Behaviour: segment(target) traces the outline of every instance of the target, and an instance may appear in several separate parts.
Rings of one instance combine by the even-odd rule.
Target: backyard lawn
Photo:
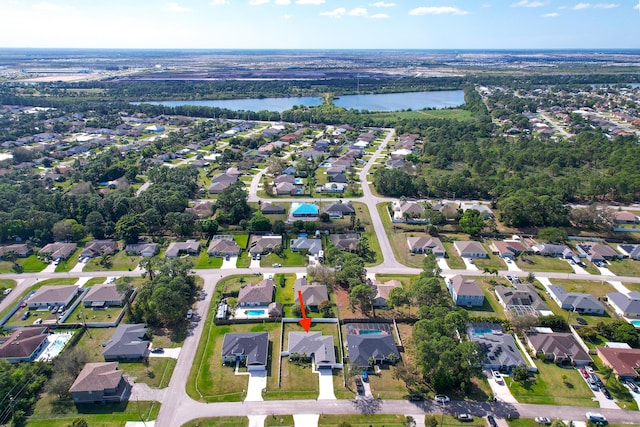
[[[592,407],[599,407],[597,401],[593,401],[594,396],[586,382],[583,379],[579,371],[571,368],[562,368],[554,364],[536,360],[536,366],[538,367],[539,373],[532,377],[528,384],[524,385],[513,381],[511,377],[506,377],[506,382],[512,393],[520,403],[542,404],[553,405],[570,405]],[[562,375],[566,375],[566,379],[562,380]]]
[[[33,414],[28,417],[26,427],[67,427],[78,417],[85,418],[91,427],[123,427],[127,421],[148,421],[156,419],[160,408],[160,402],[132,401],[115,404],[104,404],[100,405],[88,404],[76,405],[71,401],[59,401],[46,394],[36,401]]]

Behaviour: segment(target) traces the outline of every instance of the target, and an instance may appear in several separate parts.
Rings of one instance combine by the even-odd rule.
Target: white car
[[[435,397],[435,401],[439,403],[446,403],[450,401],[450,399],[448,396],[444,395],[436,395]]]
[[[536,417],[535,420],[537,423],[542,424],[549,425],[551,424],[551,420],[547,417]]]
[[[503,379],[502,375],[496,370],[492,370],[492,375],[496,383],[502,384],[504,382]]]
[[[12,288],[8,288],[3,291],[3,295],[6,296],[12,291]]]

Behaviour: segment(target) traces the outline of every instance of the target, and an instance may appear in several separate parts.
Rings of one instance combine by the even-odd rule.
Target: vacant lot
[[[637,261],[629,259],[624,259],[620,260],[615,260],[610,262],[607,266],[608,269],[616,275],[640,277],[640,261]]]
[[[108,256],[108,261],[101,264],[101,258],[92,259],[84,267],[83,271],[107,271],[111,270],[116,271],[130,271],[136,268],[140,261],[141,257],[128,255],[124,251],[120,251],[112,256]]]
[[[551,272],[572,273],[573,270],[567,261],[557,258],[538,255],[530,255],[522,256],[522,255],[515,260],[518,267],[525,271],[540,271]]]

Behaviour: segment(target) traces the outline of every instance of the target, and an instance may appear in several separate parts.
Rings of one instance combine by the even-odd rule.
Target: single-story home
[[[281,183],[287,183],[294,184],[295,180],[295,170],[294,168],[294,173],[290,174],[283,174],[276,177],[273,182],[276,186]]]
[[[520,242],[516,241],[493,241],[491,245],[492,249],[494,249],[496,254],[497,254],[504,259],[509,259],[513,260],[514,258],[527,250],[526,246]]]
[[[336,361],[334,345],[332,336],[322,336],[322,332],[289,332],[288,341],[288,354],[290,358],[293,355],[304,355],[304,357],[311,359],[316,369],[325,368],[330,368],[339,367]]]
[[[264,371],[268,362],[268,347],[269,341],[267,332],[252,332],[248,333],[228,333],[224,336],[222,348],[222,357],[223,363],[228,363],[243,362],[249,371]]]
[[[214,194],[218,194],[222,192],[222,191],[238,181],[238,176],[224,173],[221,173],[216,175],[212,178],[212,182],[208,189],[209,193]]]
[[[291,195],[296,193],[298,189],[298,188],[295,184],[288,182],[280,182],[275,185],[275,191],[277,195]]]
[[[49,258],[55,261],[68,259],[75,251],[77,247],[77,243],[71,243],[56,242],[45,245],[39,252],[40,254]]]
[[[355,210],[350,202],[349,203],[337,202],[332,204],[325,208],[325,212],[329,215],[330,218],[341,218],[346,215],[350,216],[355,214]]]
[[[483,368],[488,369],[500,369],[508,371],[518,366],[526,366],[524,358],[515,342],[513,335],[506,333],[499,323],[478,322],[469,324],[467,330],[467,334],[470,340],[478,344],[482,353],[485,357],[483,361]]]
[[[395,220],[402,220],[421,217],[424,214],[425,210],[424,206],[416,202],[412,201],[401,200],[399,201],[394,201],[392,204],[392,209],[394,213],[393,218]]]
[[[357,334],[349,334],[347,337],[348,359],[352,365],[365,367],[370,366],[370,361],[374,364],[391,363],[400,359],[400,355],[392,335],[384,334],[367,334],[363,335]]]
[[[575,257],[575,253],[566,245],[544,244],[538,244],[540,245],[535,245],[531,248],[534,253],[546,256],[558,257],[566,259],[572,259]]]
[[[105,255],[109,255],[113,254],[119,250],[118,242],[111,240],[93,240],[87,243],[80,254],[81,257],[87,257],[92,258]]]
[[[551,298],[563,309],[584,314],[604,314],[605,308],[593,295],[584,293],[572,292],[567,292],[564,287],[557,285],[545,286]]]
[[[597,352],[604,365],[610,367],[613,371],[620,379],[635,380],[639,377],[638,371],[636,370],[640,369],[640,349],[612,347],[597,347]]]
[[[640,245],[634,244],[621,244],[617,246],[619,247],[618,248],[623,255],[623,257],[626,257],[635,260],[640,260]]]
[[[174,242],[170,244],[165,253],[166,258],[175,258],[182,254],[195,255],[199,252],[200,248],[200,243],[194,240],[188,240],[185,242]]]
[[[627,294],[617,292],[607,293],[607,300],[609,304],[615,311],[618,315],[628,318],[640,318],[640,292],[632,291]]]
[[[455,304],[459,306],[474,307],[481,307],[484,303],[484,292],[474,279],[468,279],[461,275],[457,275],[446,280],[446,284],[449,291]]]
[[[103,356],[105,361],[124,360],[138,360],[143,358],[147,355],[147,351],[150,344],[148,337],[146,326],[143,324],[120,324],[117,328],[112,337],[106,344],[103,351]]]
[[[444,247],[440,239],[436,237],[426,237],[423,236],[419,237],[408,237],[407,242],[410,252],[416,254],[424,254],[433,253],[437,257],[446,257],[446,252]]]
[[[391,290],[397,288],[402,288],[402,283],[397,280],[390,280],[383,283],[377,283],[373,284],[374,294],[372,298],[372,307],[386,307],[389,297]]]
[[[125,248],[125,252],[129,255],[136,255],[146,257],[151,257],[156,255],[159,251],[159,247],[157,243],[138,243],[134,244],[127,244]]]
[[[294,218],[313,217],[317,217],[319,214],[319,210],[318,206],[312,203],[292,203],[291,210],[291,214]]]
[[[238,303],[240,307],[268,306],[273,300],[275,289],[275,285],[273,279],[265,279],[257,284],[249,284],[241,287],[238,297]]]
[[[488,255],[484,247],[480,242],[470,241],[455,241],[454,246],[459,255],[464,258],[487,258]]]
[[[117,291],[117,286],[112,283],[110,284],[96,284],[89,289],[82,300],[85,307],[98,308],[98,309],[116,306],[122,306],[124,302],[124,295]]]
[[[290,250],[293,252],[298,252],[302,250],[307,250],[309,254],[315,255],[319,254],[322,250],[322,239],[312,239],[305,237],[300,237],[290,241]]]
[[[345,183],[337,182],[333,181],[335,182],[330,182],[320,185],[316,187],[316,193],[344,193],[349,184]]]
[[[348,233],[344,234],[334,234],[330,235],[330,240],[333,245],[342,251],[356,252],[355,251],[361,235],[357,233]]]
[[[284,206],[279,204],[275,204],[267,202],[263,202],[260,207],[261,213],[266,215],[271,214],[285,214],[286,210]]]
[[[33,252],[32,248],[25,244],[11,244],[13,245],[0,246],[0,260],[4,259],[5,255],[12,252],[18,257],[25,258],[32,254]]]
[[[474,210],[478,211],[483,219],[493,218],[494,215],[490,208],[487,206],[474,203],[466,203],[462,202],[459,208],[464,212],[468,210]]]
[[[233,238],[233,236],[225,236],[221,235],[219,236],[215,236],[212,238],[207,250],[208,257],[217,257],[236,256],[240,253],[241,249],[237,244]]]
[[[79,374],[69,390],[75,403],[107,403],[127,401],[131,390],[131,386],[124,378],[122,371],[118,370],[118,362],[103,362],[101,363],[87,363]]]
[[[639,217],[634,214],[630,212],[626,211],[620,211],[615,213],[614,217],[615,217],[614,221],[618,224],[636,224],[639,222],[638,218]]]
[[[312,310],[318,310],[318,307],[321,302],[329,300],[327,287],[318,283],[308,284],[307,280],[303,277],[295,280],[293,289],[294,293],[294,298],[299,304],[298,297],[298,291],[301,291],[305,306]]]
[[[5,360],[11,363],[15,363],[32,362],[38,355],[47,341],[47,337],[49,331],[48,327],[25,327],[12,329],[8,335],[4,336],[0,335],[0,359]]]
[[[533,285],[520,283],[511,287],[507,287],[500,285],[495,287],[494,291],[500,304],[506,309],[507,313],[512,316],[531,315],[540,316],[553,315],[551,311],[541,298]]]
[[[596,243],[584,243],[576,245],[576,246],[581,256],[586,257],[589,261],[594,262],[602,262],[606,260],[617,258],[622,258],[622,255],[617,252],[611,247],[609,245]]]
[[[534,332],[530,332],[525,334],[528,345],[539,358],[552,361],[557,364],[570,364],[576,366],[585,366],[593,362],[590,356],[571,333],[564,333],[554,332],[548,333]]]
[[[45,309],[49,307],[56,307],[63,306],[68,307],[79,292],[79,287],[74,285],[53,285],[49,286],[43,286],[37,290],[27,301],[27,306],[31,309]]]
[[[282,245],[282,235],[267,235],[263,236],[259,235],[252,235],[250,241],[248,250],[251,255],[264,254],[272,252],[277,245]]]

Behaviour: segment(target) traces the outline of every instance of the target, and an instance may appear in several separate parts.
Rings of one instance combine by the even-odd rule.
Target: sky
[[[94,48],[233,49],[569,49],[640,48],[640,0],[361,0],[44,0],[0,0],[0,47]]]

